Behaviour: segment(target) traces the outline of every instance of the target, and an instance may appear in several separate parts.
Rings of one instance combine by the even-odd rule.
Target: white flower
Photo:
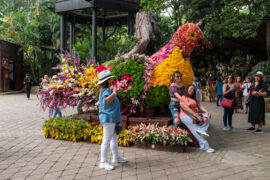
[[[66,75],[69,71],[67,70],[65,70]]]
[[[51,95],[53,94],[54,90],[52,90],[48,93]]]
[[[71,87],[72,87],[72,83],[68,83],[68,86]]]
[[[83,76],[83,75],[80,71],[78,74],[79,76]]]

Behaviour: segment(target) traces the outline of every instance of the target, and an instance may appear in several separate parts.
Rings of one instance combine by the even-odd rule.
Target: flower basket
[[[137,148],[150,149],[163,151],[176,152],[183,153],[187,151],[187,147],[185,146],[167,146],[156,144],[145,144],[137,142],[135,142],[135,147]]]
[[[91,113],[82,113],[80,114],[76,114],[72,115],[72,118],[75,119],[83,119],[88,121],[89,123],[90,121],[90,119]]]

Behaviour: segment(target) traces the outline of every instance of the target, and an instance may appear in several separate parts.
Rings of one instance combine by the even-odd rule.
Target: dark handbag
[[[115,130],[116,134],[119,135],[123,128],[122,125],[122,123],[116,123]]]
[[[233,105],[233,103],[234,99],[229,99],[225,97],[223,97],[222,100],[221,104],[222,106],[223,107],[227,109],[232,109]]]

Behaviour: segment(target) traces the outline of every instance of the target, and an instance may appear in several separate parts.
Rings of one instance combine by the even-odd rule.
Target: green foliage
[[[121,89],[118,93],[120,98],[125,101],[129,102],[131,98],[138,99],[142,92],[145,81],[143,77],[143,73],[144,63],[145,59],[142,57],[130,57],[128,58],[120,58],[116,60],[112,60],[105,63],[103,64],[106,64],[110,65],[112,74],[114,74],[116,78],[116,79],[120,79],[123,75],[128,75],[133,77],[132,89],[130,91],[124,92]]]
[[[268,90],[268,95],[269,97],[270,89],[270,61],[268,60],[269,61],[261,62],[257,63],[252,69],[252,71],[248,73],[248,76],[253,77],[254,73],[255,75],[257,71],[262,71],[264,75],[265,76],[264,81],[268,89],[267,92]]]
[[[102,40],[100,31],[98,31],[97,36],[97,58],[99,63],[102,63],[112,59],[118,54],[122,54],[126,53],[134,47],[138,40],[134,37],[131,37],[127,36],[126,28],[125,27],[123,28],[115,27],[115,32],[110,32],[113,34],[104,41]],[[77,35],[76,44],[75,42],[74,47],[75,48],[79,55],[81,60],[86,61],[92,58],[92,38],[91,29],[88,28],[90,27],[85,27],[82,25],[80,25],[79,28],[84,30],[80,32]],[[108,27],[108,31],[112,30]]]
[[[168,105],[170,101],[169,90],[166,85],[161,85],[163,86],[150,87],[147,92],[147,96],[145,102],[145,107],[148,108],[157,106]]]
[[[87,121],[85,120],[77,120],[70,118],[51,118],[50,120],[46,120],[43,126],[43,132],[45,137],[49,137],[54,139],[58,139],[74,141],[80,141],[80,140],[88,138],[88,134],[84,134],[84,129],[88,128],[87,127]]]
[[[52,12],[48,8],[48,6],[53,6],[53,0],[47,0],[43,1],[39,0],[28,1],[24,0],[20,1],[7,1],[3,0],[0,2],[2,6],[0,10],[0,23],[1,25],[0,29],[1,31],[0,38],[21,45],[20,51],[22,51],[24,56],[24,64],[26,71],[31,74],[32,78],[36,81],[44,74],[50,73],[50,69],[52,65],[56,63],[56,50],[59,43],[58,37],[59,33],[59,19],[58,15]],[[43,49],[42,46],[50,46],[53,50]],[[48,61],[53,62],[48,64]]]

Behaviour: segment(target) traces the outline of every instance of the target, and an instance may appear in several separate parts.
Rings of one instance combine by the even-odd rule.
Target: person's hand
[[[188,102],[186,102],[186,105],[188,106],[192,105]]]
[[[113,87],[113,92],[117,93],[118,92],[116,86]]]
[[[195,118],[201,122],[203,121],[203,118],[197,114],[193,116],[197,117]]]

